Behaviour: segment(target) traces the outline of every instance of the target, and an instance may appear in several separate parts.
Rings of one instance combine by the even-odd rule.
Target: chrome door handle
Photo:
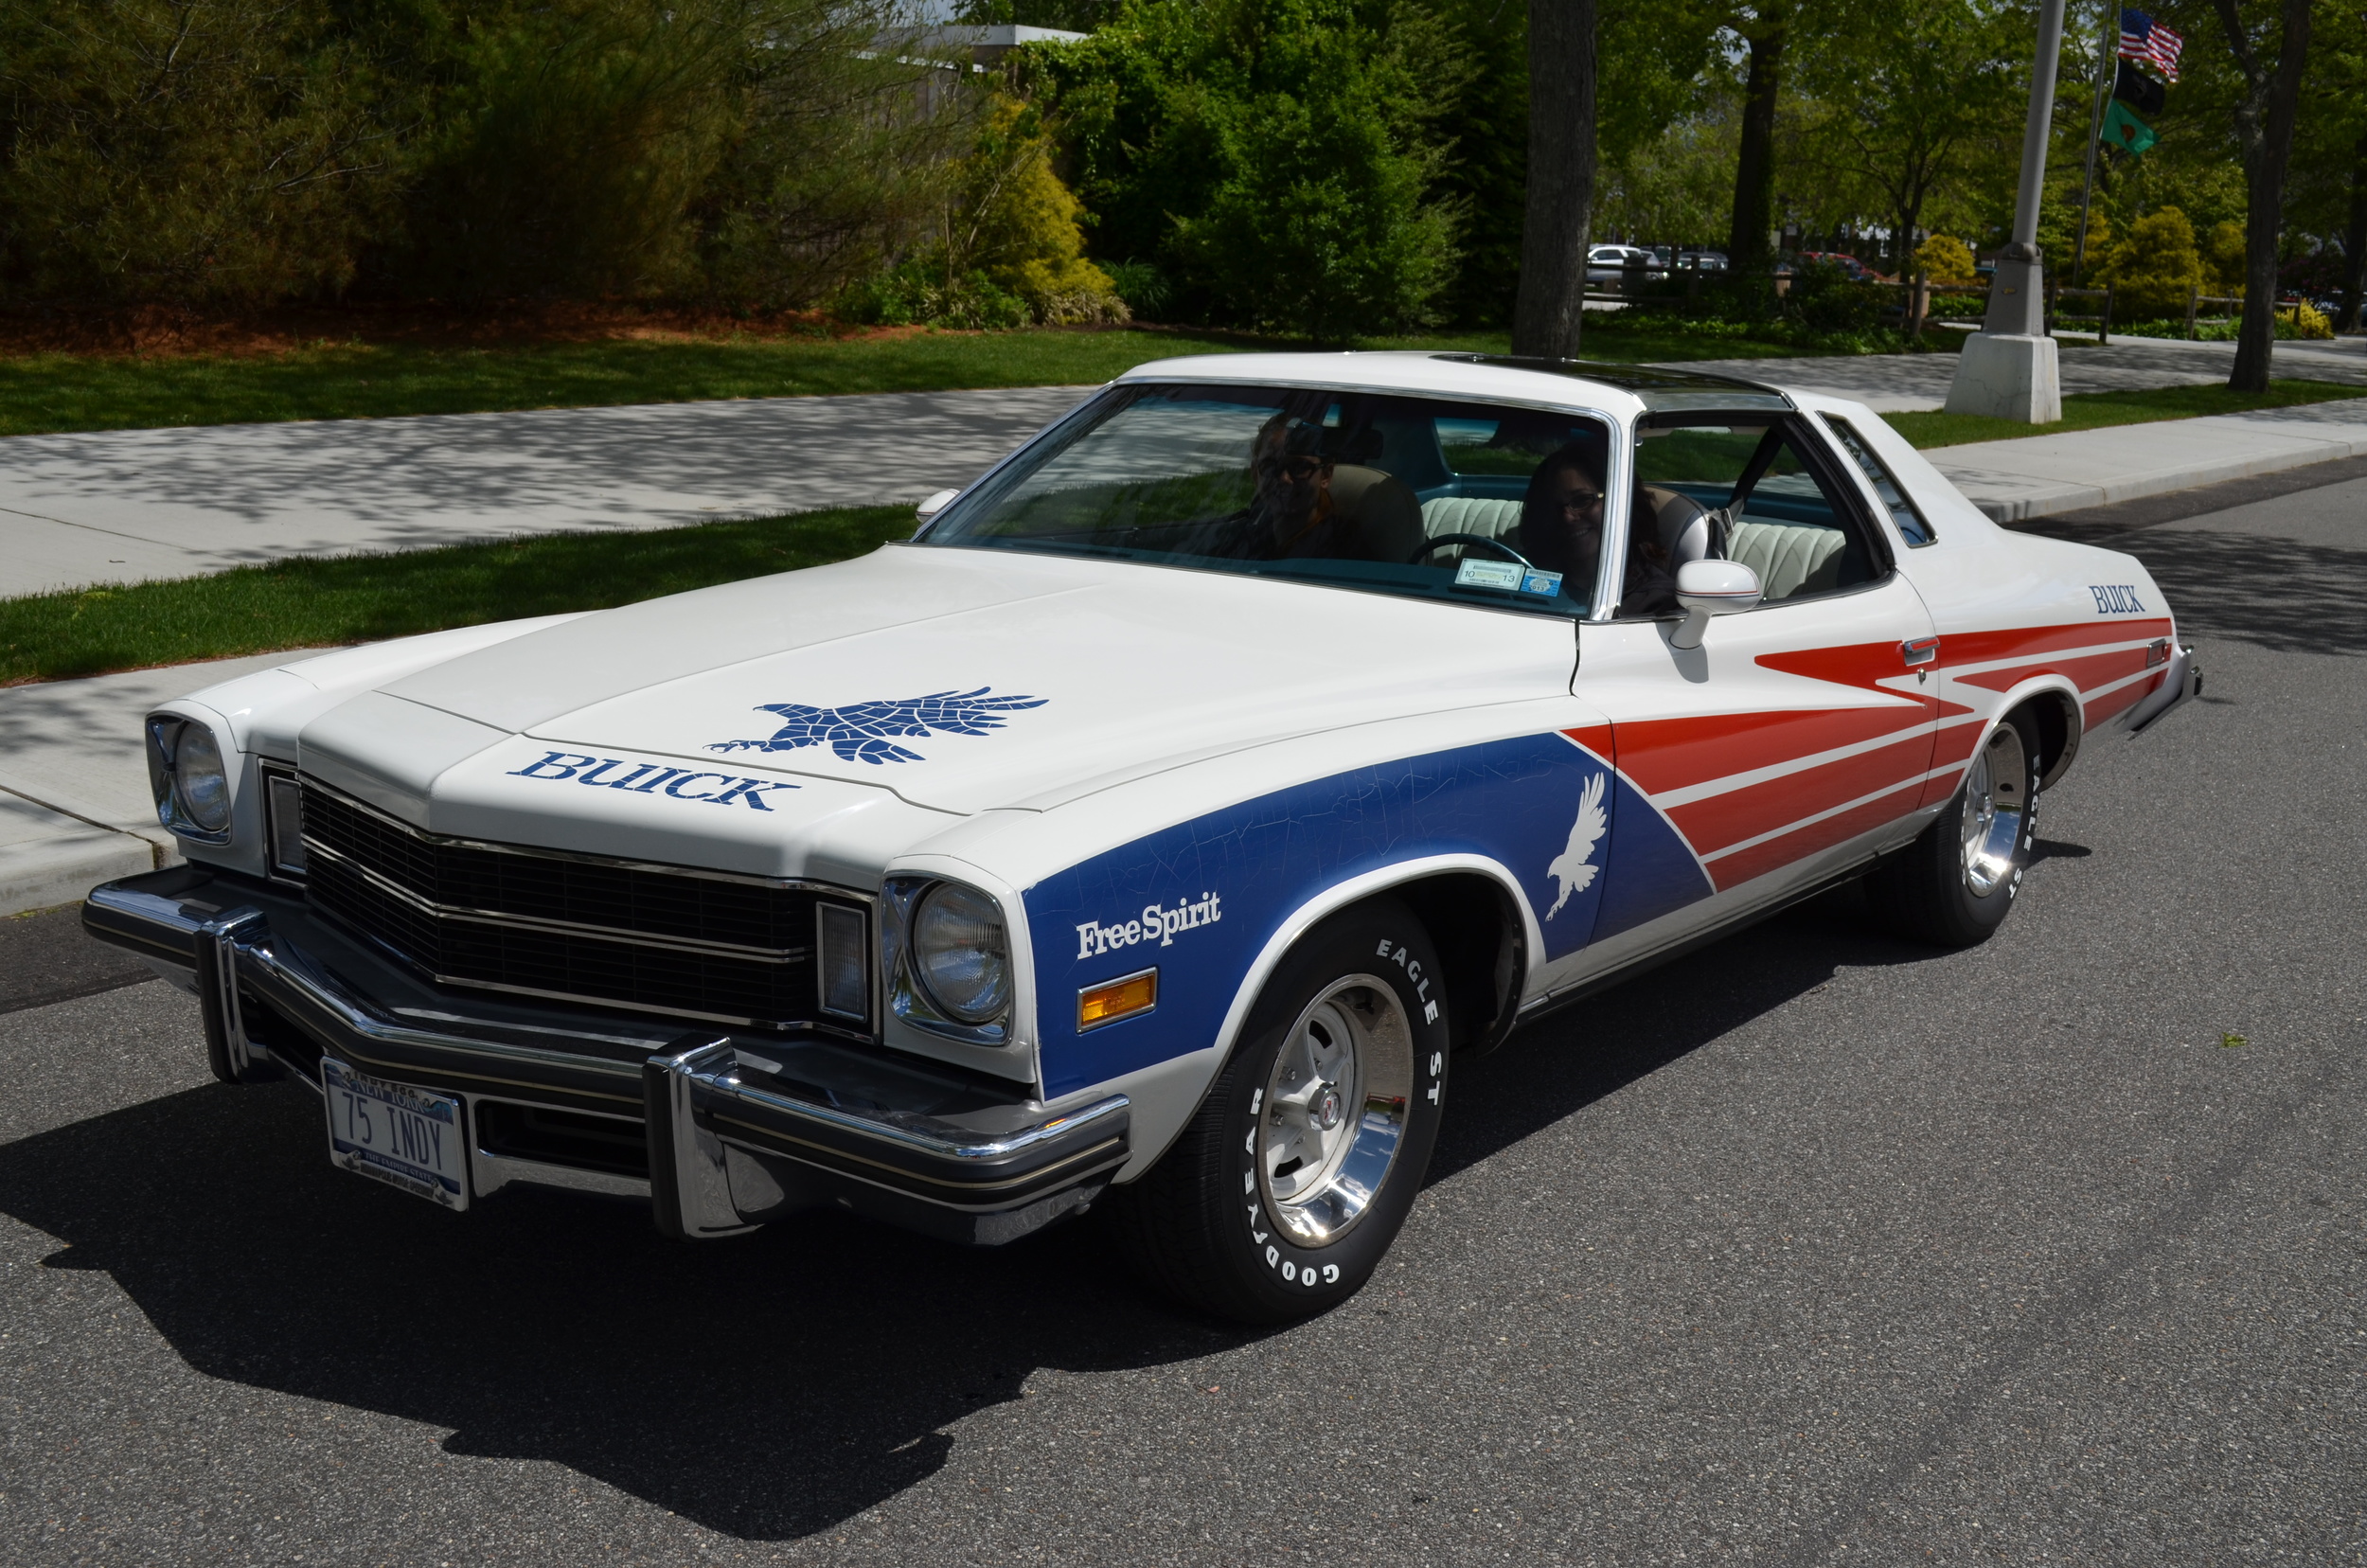
[[[1902,642],[1902,653],[1905,664],[1910,667],[1933,662],[1937,657],[1941,639],[1937,635]]]

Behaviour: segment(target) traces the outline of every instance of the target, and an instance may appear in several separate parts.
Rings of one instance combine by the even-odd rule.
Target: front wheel
[[[1438,965],[1427,934],[1401,903],[1381,899],[1336,916],[1302,940],[1279,965],[1254,1007],[1240,1045],[1179,1140],[1143,1178],[1110,1194],[1112,1218],[1138,1271],[1156,1288],[1211,1314],[1251,1323],[1282,1323],[1320,1313],[1354,1293],[1369,1278],[1403,1223],[1424,1175],[1439,1125],[1448,1053],[1448,1028]]]
[[[1940,946],[1969,947],[1985,940],[2005,919],[2027,869],[2034,846],[2041,760],[2038,727],[2026,714],[2015,713],[1998,724],[1974,757],[1954,799],[1914,843],[1866,879],[1878,911],[1892,924]]]

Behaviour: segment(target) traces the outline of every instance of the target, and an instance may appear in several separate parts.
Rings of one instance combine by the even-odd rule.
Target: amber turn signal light
[[[1079,990],[1078,997],[1078,1027],[1081,1032],[1153,1008],[1157,991],[1157,970],[1153,968],[1099,986]]]

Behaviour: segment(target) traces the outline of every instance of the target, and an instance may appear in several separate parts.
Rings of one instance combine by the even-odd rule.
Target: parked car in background
[[[1893,279],[1866,266],[1859,258],[1843,253],[1802,252],[1797,258],[1804,262],[1814,262],[1841,266],[1846,273],[1852,282],[1887,282]]]
[[[1675,264],[1679,271],[1695,272],[1704,275],[1722,274],[1730,270],[1730,260],[1724,253],[1713,250],[1690,250],[1678,253]]]
[[[2146,730],[2200,686],[2161,589],[2133,556],[1999,527],[1860,403],[1706,374],[1451,353],[1223,355],[1145,364],[928,513],[917,536],[862,559],[622,606],[383,642],[257,672],[159,706],[144,725],[155,803],[187,863],[96,888],[83,922],[195,993],[212,1073],[228,1083],[290,1078],[316,1097],[329,1163],[460,1215],[522,1185],[636,1198],[668,1238],[724,1238],[808,1209],[838,1209],[970,1244],[1006,1244],[1094,1204],[1149,1279],[1201,1310],[1263,1323],[1308,1316],[1351,1296],[1381,1262],[1420,1192],[1458,1054],[1842,881],[1863,877],[1889,931],[1963,949],[1999,929],[2032,863],[2040,793],[2108,733]],[[260,1126],[222,1099],[222,1134],[179,1150],[190,1181],[253,1183]],[[1540,1204],[1654,1175],[1537,1171]],[[428,1228],[356,1204],[337,1223],[388,1226],[389,1246],[427,1248]],[[1431,1247],[1486,1245],[1447,1203],[1425,1225]],[[1634,1051],[1579,1025],[1530,1050]],[[2012,996],[2017,952],[1988,961],[1991,991]],[[663,1266],[619,1233],[613,1267]],[[507,1221],[519,1232],[561,1222],[545,1206]]]
[[[1622,244],[1600,244],[1589,247],[1587,279],[1590,285],[1616,285],[1624,281],[1631,265],[1640,262],[1646,270],[1646,276],[1664,276],[1664,269],[1656,268],[1652,251],[1641,247]]]

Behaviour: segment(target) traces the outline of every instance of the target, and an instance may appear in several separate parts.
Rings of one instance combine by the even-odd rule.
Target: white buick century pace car
[[[85,922],[194,989],[221,1078],[296,1078],[321,1096],[332,1162],[459,1211],[521,1182],[644,1197],[668,1235],[716,1238],[823,1204],[977,1243],[1006,1242],[1096,1203],[1149,1278],[1212,1312],[1272,1321],[1323,1310],[1365,1281],[1409,1213],[1440,1125],[1454,1055],[1497,1045],[1522,1021],[1843,879],[1862,876],[1896,927],[1945,944],[1979,942],[2006,917],[2025,871],[2038,800],[2098,729],[2144,729],[2199,686],[2158,587],[2131,557],[2000,530],[1863,406],[1703,375],[1460,354],[1207,357],[1148,365],[1109,386],[927,516],[916,538],[855,561],[585,615],[474,628],[311,658],[172,702],[147,721],[155,798],[188,864],[97,888]]]

